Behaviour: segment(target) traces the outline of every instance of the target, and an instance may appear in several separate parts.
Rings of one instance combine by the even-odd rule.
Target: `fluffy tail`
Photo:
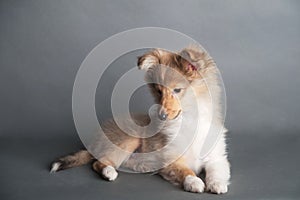
[[[72,154],[68,155],[64,157],[62,157],[52,163],[50,173],[55,172],[69,168],[75,167],[87,164],[91,161],[95,159],[94,158],[87,150],[82,150]]]

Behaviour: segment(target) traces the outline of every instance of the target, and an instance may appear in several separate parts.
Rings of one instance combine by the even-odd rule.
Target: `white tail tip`
[[[61,165],[62,164],[58,162],[54,162],[56,163],[53,163],[51,168],[50,173],[53,173],[57,171]]]

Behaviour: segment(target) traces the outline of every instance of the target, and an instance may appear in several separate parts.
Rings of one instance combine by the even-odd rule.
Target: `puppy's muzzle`
[[[166,109],[161,109],[158,114],[159,119],[163,121],[167,120],[169,115],[168,114],[165,110]],[[179,110],[176,116],[172,118],[172,120],[176,119],[181,113],[181,110]]]

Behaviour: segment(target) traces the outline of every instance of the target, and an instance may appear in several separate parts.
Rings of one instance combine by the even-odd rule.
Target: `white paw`
[[[185,191],[198,193],[202,193],[204,190],[205,185],[204,185],[203,181],[198,177],[189,175],[187,176],[186,176],[183,184],[184,188]]]
[[[228,185],[226,181],[225,182],[223,181],[210,181],[206,183],[207,187],[206,185],[206,190],[212,193],[218,194],[222,194],[227,192],[228,190]]]
[[[103,168],[102,173],[103,177],[110,181],[113,181],[117,178],[118,174],[114,167],[110,166],[106,166],[108,167]]]

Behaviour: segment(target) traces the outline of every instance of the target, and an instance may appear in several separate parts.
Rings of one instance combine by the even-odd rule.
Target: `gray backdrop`
[[[300,1],[295,1],[163,1],[127,1],[117,0],[85,1],[73,0],[29,1],[1,0],[0,5],[0,122],[0,154],[1,158],[0,173],[0,199],[63,199],[70,198],[77,199],[108,198],[121,199],[151,199],[155,198],[190,199],[200,198],[213,199],[296,199],[300,197],[300,174],[299,170],[300,130],[300,90],[299,68],[300,58]],[[75,151],[81,147],[72,119],[71,101],[72,89],[77,70],[85,57],[97,44],[113,34],[133,28],[146,26],[156,26],[174,29],[189,35],[203,45],[213,57],[221,70],[226,88],[228,105],[226,125],[230,131],[228,135],[229,151],[233,174],[229,193],[221,196],[206,194],[199,195],[184,192],[155,176],[121,173],[119,179],[113,184],[103,181],[87,167],[73,169],[52,175],[48,174],[49,163],[59,155]],[[121,62],[116,61],[114,69],[125,64],[135,66],[135,55]],[[119,71],[111,70],[107,73],[106,80],[115,80]],[[97,105],[106,102],[97,91]],[[108,111],[104,106],[103,116],[109,116]],[[103,91],[104,99],[110,93]],[[145,96],[141,101],[150,102]],[[146,107],[139,104],[137,109]],[[137,95],[137,100],[144,95]]]

